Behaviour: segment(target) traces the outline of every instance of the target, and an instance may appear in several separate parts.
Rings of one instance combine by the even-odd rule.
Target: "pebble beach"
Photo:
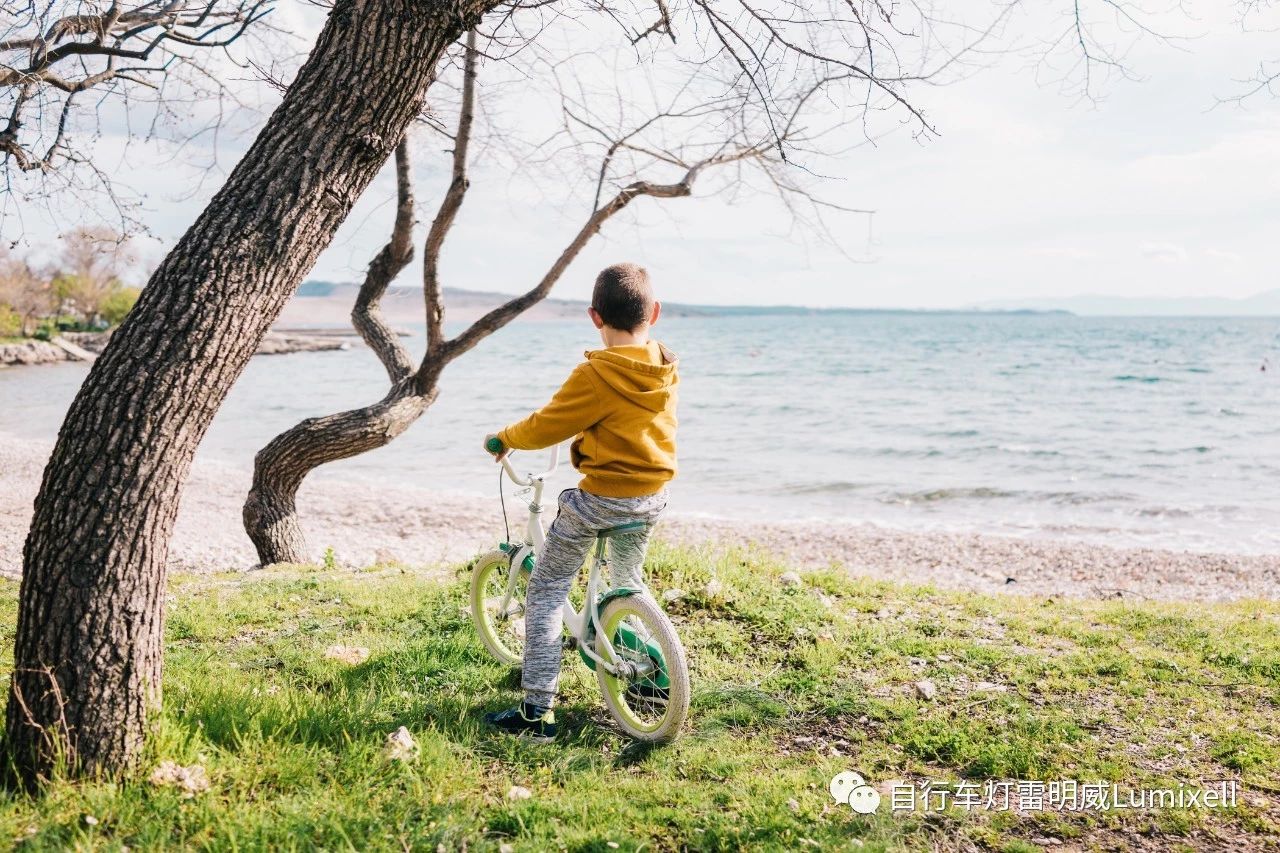
[[[1151,549],[1118,548],[1038,537],[1025,539],[981,534],[908,532],[869,524],[798,521],[763,523],[673,514],[663,520],[657,536],[669,542],[713,549],[744,546],[772,553],[800,569],[838,567],[855,575],[898,582],[1022,596],[1104,599],[1215,601],[1280,597],[1280,555],[1234,555]],[[487,549],[502,536],[502,516],[495,500],[476,496],[336,480],[318,475],[303,485],[298,506],[318,560],[329,547],[340,564],[355,567],[392,562],[445,570]],[[250,483],[250,470],[197,460],[187,485],[171,547],[171,570],[194,572],[242,571],[256,568],[256,556],[240,524],[241,505]],[[0,434],[0,575],[20,577],[22,547],[42,470],[53,444]],[[514,526],[522,506],[508,502]]]

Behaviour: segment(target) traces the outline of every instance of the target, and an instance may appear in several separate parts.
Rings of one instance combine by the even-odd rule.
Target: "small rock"
[[[507,797],[509,800],[516,801],[526,800],[532,798],[533,794],[528,788],[514,784],[507,792]]]
[[[835,603],[835,599],[819,590],[816,595],[816,596],[820,604],[825,608],[829,609],[833,607]]]
[[[1004,685],[986,681],[979,681],[974,686],[975,691],[990,692],[1007,692],[1008,688]]]
[[[925,700],[933,700],[937,694],[937,689],[932,681],[926,679],[915,682],[913,686],[918,696]]]
[[[199,765],[183,766],[171,761],[164,761],[154,769],[149,779],[150,783],[158,787],[171,786],[178,788],[184,798],[190,798],[209,789],[210,785],[205,769]]]
[[[608,841],[606,844],[607,847],[611,849],[618,849],[620,846],[618,842],[612,841]]]
[[[782,574],[779,578],[779,583],[785,587],[799,586],[802,582],[800,575],[794,571],[789,571]]]
[[[792,798],[786,801],[786,805],[789,810],[793,812],[798,812],[800,809],[800,804],[796,799]]]
[[[402,726],[388,735],[384,745],[384,755],[387,760],[407,762],[412,760],[417,756],[418,745],[406,727]]]
[[[663,603],[672,603],[682,598],[685,594],[684,590],[679,588],[672,588],[665,590],[662,594]]]
[[[98,825],[99,821],[94,815],[85,814],[82,819],[85,824],[89,826],[94,826]]]
[[[953,658],[951,655],[941,654],[936,656],[936,660],[943,662],[949,662],[953,660]]]
[[[713,578],[708,581],[704,588],[704,593],[707,598],[715,598],[719,596],[722,591],[722,583],[717,579]]]
[[[504,842],[499,845],[499,853],[514,853],[515,848],[511,843]]]
[[[324,654],[325,659],[334,660],[352,666],[362,663],[368,659],[370,653],[368,648],[339,645],[334,645],[327,648]]]

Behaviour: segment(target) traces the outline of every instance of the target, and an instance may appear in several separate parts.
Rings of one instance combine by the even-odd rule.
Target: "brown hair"
[[[591,306],[601,317],[606,325],[621,331],[633,331],[649,320],[654,304],[654,300],[648,272],[641,266],[631,263],[620,263],[605,268],[597,277],[593,292]]]

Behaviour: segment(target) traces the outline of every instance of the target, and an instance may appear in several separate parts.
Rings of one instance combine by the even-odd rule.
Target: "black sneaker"
[[[507,734],[527,738],[536,742],[551,742],[556,738],[557,727],[553,710],[547,710],[539,716],[534,716],[534,710],[526,703],[522,703],[518,706],[504,711],[484,714],[485,721]]]

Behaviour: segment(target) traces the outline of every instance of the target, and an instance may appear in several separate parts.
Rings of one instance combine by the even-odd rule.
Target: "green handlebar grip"
[[[495,436],[487,439],[485,443],[485,446],[488,451],[494,454],[500,454],[504,449],[504,444],[500,439]]]

